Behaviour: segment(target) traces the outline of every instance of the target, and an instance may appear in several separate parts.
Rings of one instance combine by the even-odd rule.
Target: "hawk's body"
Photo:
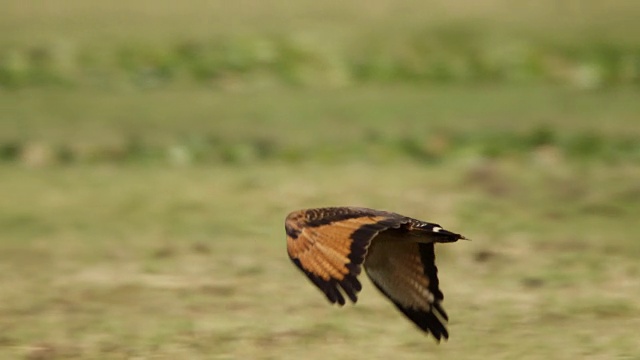
[[[332,303],[345,304],[344,294],[355,303],[362,285],[357,278],[363,266],[367,274],[378,289],[394,303],[396,307],[424,331],[433,335],[438,340],[449,337],[445,325],[448,317],[441,305],[443,295],[438,286],[437,269],[435,265],[434,242],[452,242],[465,238],[461,235],[444,230],[439,225],[418,220],[394,213],[364,208],[348,207],[331,207],[294,211],[286,217],[287,248],[290,258],[327,297]]]

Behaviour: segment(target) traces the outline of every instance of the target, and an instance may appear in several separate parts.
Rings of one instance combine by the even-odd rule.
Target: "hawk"
[[[438,342],[442,339],[448,339],[449,333],[445,326],[448,316],[442,306],[443,294],[440,289],[435,263],[434,242],[455,242],[466,237],[443,229],[440,225],[419,220],[391,212],[355,207],[328,207],[294,211],[287,216],[285,222],[288,255],[296,266],[323,292],[331,303],[345,304],[345,296],[355,303],[362,286],[357,277],[363,268],[375,286],[394,303],[397,308],[423,331],[431,334]]]

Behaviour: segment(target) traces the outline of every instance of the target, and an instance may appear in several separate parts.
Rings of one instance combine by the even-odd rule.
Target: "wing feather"
[[[449,318],[441,305],[443,295],[439,288],[439,284],[435,262],[434,243],[403,242],[386,236],[380,238],[370,247],[365,269],[371,280],[378,289],[393,302],[396,307],[422,330],[432,334],[439,342],[442,338],[447,339],[449,335],[445,325]]]
[[[357,302],[357,295],[362,286],[357,277],[361,272],[361,268],[368,248],[372,240],[378,233],[391,227],[398,227],[402,224],[408,222],[407,218],[392,213],[356,208],[325,208],[319,209],[303,210],[291,213],[287,218],[285,224],[287,232],[287,247],[288,253],[294,264],[300,268],[314,284],[323,291],[330,302],[344,305],[345,301],[342,292],[353,302]]]

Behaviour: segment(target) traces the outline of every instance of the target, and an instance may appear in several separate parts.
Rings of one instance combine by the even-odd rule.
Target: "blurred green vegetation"
[[[640,160],[640,127],[637,120],[640,109],[636,90],[620,89],[603,92],[577,92],[560,87],[485,87],[442,86],[421,88],[411,85],[334,90],[282,89],[277,91],[215,92],[204,89],[173,89],[146,91],[138,93],[84,90],[25,89],[8,93],[0,99],[0,106],[6,110],[0,129],[0,162],[40,166],[45,165],[85,163],[133,163],[138,162],[175,165],[252,164],[259,162],[306,162],[330,164],[362,160],[382,164],[404,159],[429,164],[476,156],[527,159],[535,158],[541,151],[553,151],[568,161],[623,162],[638,164]]]
[[[490,157],[532,153],[543,144],[571,158],[638,161],[637,93],[640,82],[640,43],[637,38],[640,7],[634,1],[586,1],[525,3],[515,6],[505,1],[486,1],[463,5],[434,0],[428,2],[379,0],[364,7],[356,2],[295,3],[275,0],[254,4],[243,2],[220,4],[194,0],[187,5],[138,0],[114,6],[67,0],[57,6],[8,1],[0,15],[0,106],[8,110],[0,123],[0,161],[11,162],[33,157],[42,158],[44,163],[147,161],[226,163],[268,160],[299,161],[333,161],[374,154],[373,158],[407,158],[430,163],[474,151]],[[327,122],[338,123],[351,129],[335,135]],[[384,124],[391,121],[402,124],[398,129]],[[293,132],[306,141],[291,140]]]
[[[294,35],[239,35],[218,36],[209,40],[177,40],[155,44],[117,44],[98,50],[92,47],[63,41],[2,47],[0,54],[0,87],[15,88],[47,85],[93,87],[101,88],[128,85],[145,88],[187,83],[211,87],[259,87],[273,84],[314,87],[338,87],[376,83],[407,83],[516,84],[563,83],[574,87],[590,89],[624,85],[635,86],[640,85],[640,45],[611,42],[604,40],[583,40],[577,43],[561,43],[510,34],[499,36],[483,31],[481,27],[445,27],[441,28],[400,32],[394,35],[362,34],[351,43],[325,45],[326,39],[305,38]]]
[[[272,84],[314,87],[341,87],[353,85],[379,83],[404,83],[517,84],[562,83],[581,88],[598,88],[625,85],[640,86],[640,46],[597,41],[566,44],[555,44],[535,39],[505,38],[495,39],[477,29],[445,29],[414,31],[391,38],[369,35],[350,44],[342,44],[339,49],[332,49],[310,39],[299,39],[286,35],[268,37],[252,36],[234,37],[153,45],[141,44],[123,44],[103,49],[97,56],[91,48],[75,47],[64,42],[3,48],[0,54],[0,87],[11,88],[51,85],[101,88],[128,85],[142,88],[161,87],[177,83],[191,83],[208,87],[268,86]]]
[[[160,4],[144,0],[109,6],[66,0],[59,6],[33,4],[13,1],[4,5],[0,30],[0,87],[15,88],[51,85],[56,86],[103,87],[133,86],[145,88],[187,83],[210,87],[287,85],[317,87],[336,87],[375,83],[460,83],[519,84],[562,83],[581,88],[597,88],[640,84],[640,44],[634,35],[640,28],[635,20],[640,14],[640,7],[632,1],[605,2],[578,0],[563,3],[549,0],[515,6],[505,1],[486,1],[462,6],[434,0],[426,2],[378,0],[375,5],[359,6],[354,2],[293,3],[289,1],[268,1],[257,5],[244,2],[217,4],[199,0],[184,4]]]

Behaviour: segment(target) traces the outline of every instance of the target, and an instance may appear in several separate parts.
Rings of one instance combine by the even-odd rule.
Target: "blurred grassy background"
[[[639,4],[633,1],[475,1],[277,1],[221,3],[197,0],[181,3],[143,1],[100,3],[71,0],[50,3],[9,1],[0,5],[0,358],[52,359],[57,358],[257,359],[324,358],[416,359],[424,357],[522,359],[637,359],[640,349],[635,329],[640,328],[640,223],[640,100]],[[438,246],[438,263],[452,339],[438,346],[421,334],[366,282],[358,307],[331,308],[286,258],[283,217],[298,207],[356,205],[381,208],[432,221],[471,237],[474,242]]]

